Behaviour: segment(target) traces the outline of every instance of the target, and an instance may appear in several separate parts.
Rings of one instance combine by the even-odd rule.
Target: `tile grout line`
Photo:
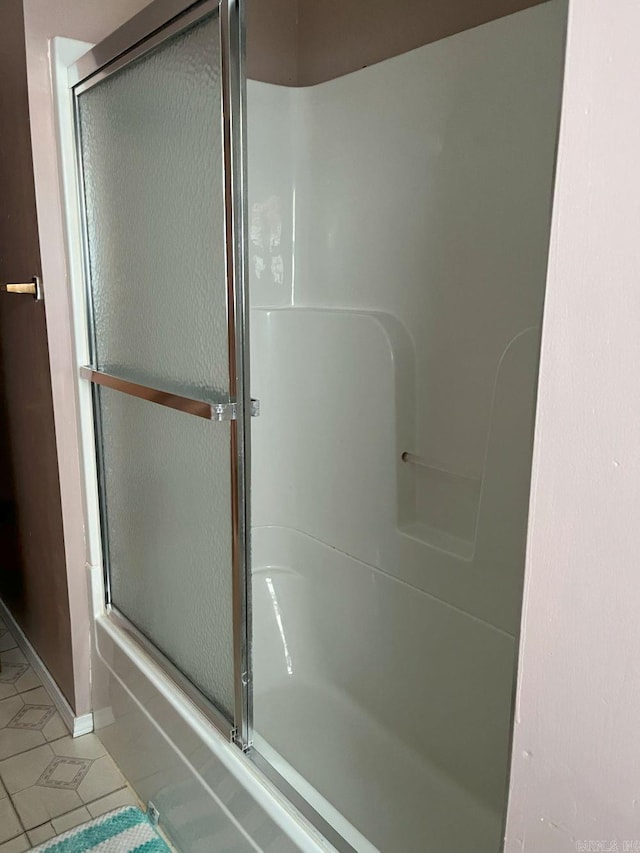
[[[76,805],[71,809],[53,817],[50,817],[41,824],[28,830],[24,828],[24,825],[13,800],[13,795],[7,792],[8,796],[20,823],[23,828],[23,833],[18,833],[21,834],[31,832],[49,822],[56,820],[84,807],[90,813],[88,807],[94,804],[100,800],[125,790],[131,790],[134,796],[138,799],[133,789],[128,783],[116,789],[115,789],[86,802],[83,801],[80,806]],[[31,787],[36,787],[34,784],[22,790],[27,790]],[[20,791],[14,793],[21,793]]]
[[[42,748],[44,746],[50,746],[72,735],[68,733],[58,738],[45,742],[21,751],[15,753],[4,758],[0,759],[0,764],[5,761],[18,757]]]
[[[23,822],[22,817],[21,817],[11,796],[7,790],[8,796],[19,823],[22,829],[22,833],[26,833],[26,829]],[[18,837],[20,836],[15,836]]]
[[[17,810],[12,798],[7,790],[7,797],[14,812],[21,828],[21,832],[16,835],[9,838],[2,842],[3,845],[18,838],[22,835],[26,835],[26,830],[23,823],[20,815]]]
[[[70,810],[50,818],[42,823],[27,830],[24,826],[13,801],[11,794],[8,795],[22,829],[18,834],[9,838],[1,843],[4,844],[26,835],[30,844],[31,842],[28,833],[33,832],[45,825],[45,824],[50,823],[54,829],[53,820],[57,820],[66,816],[75,811],[85,808],[88,814],[90,820],[94,820],[94,818],[89,810],[89,806],[94,804],[100,800],[113,795],[122,791],[131,789],[129,784],[128,784],[115,790],[102,795],[90,801],[84,803],[80,806],[76,806]],[[61,834],[57,832],[51,840]]]
[[[75,811],[85,808],[85,809],[89,815],[89,820],[94,820],[94,818],[89,810],[89,806],[94,804],[100,800],[113,795],[122,791],[131,789],[129,784],[128,784],[124,786],[85,803],[59,815],[54,818],[50,818],[37,826],[28,830],[24,829],[20,816],[18,814],[18,820],[20,821],[20,825],[23,827],[23,831],[17,835],[16,835],[2,843],[7,843],[18,838],[22,835],[26,835],[29,842],[30,843],[29,833],[35,831],[48,823],[51,825],[55,832],[55,835],[49,840],[53,840],[67,830],[60,832],[55,831],[55,827],[53,823],[54,820],[58,820],[70,814]],[[132,788],[131,790],[135,798],[135,793]],[[14,805],[14,810],[17,812]],[[82,824],[78,824],[80,827]]]
[[[21,831],[19,834],[6,839],[2,842],[0,843],[3,845],[20,838],[21,836],[26,835],[26,830]],[[27,835],[27,840],[29,840],[28,837]]]

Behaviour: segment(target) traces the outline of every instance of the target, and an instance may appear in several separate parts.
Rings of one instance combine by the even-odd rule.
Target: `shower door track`
[[[137,645],[142,653],[148,657],[151,664],[157,667],[170,678],[177,690],[231,743],[237,740],[237,729],[229,721],[203,693],[191,683],[187,677],[120,611],[113,605],[107,605],[106,614],[109,619],[123,634]]]

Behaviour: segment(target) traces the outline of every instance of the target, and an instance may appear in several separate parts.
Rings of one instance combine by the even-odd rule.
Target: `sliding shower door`
[[[245,553],[245,417],[251,402],[245,399],[242,262],[242,163],[234,154],[241,150],[240,32],[235,3],[201,3],[175,12],[176,3],[153,4],[78,63],[79,84],[75,88],[77,144],[85,238],[85,268],[91,360],[81,374],[92,383],[107,603],[111,611],[212,714],[213,719],[245,745],[248,727]],[[170,22],[158,28],[158,14]]]

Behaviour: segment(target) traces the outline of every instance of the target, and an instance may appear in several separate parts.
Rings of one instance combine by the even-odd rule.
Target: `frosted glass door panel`
[[[84,188],[92,327],[94,382],[100,383],[100,372],[186,398],[223,402],[230,400],[229,321],[227,286],[220,29],[217,14],[201,19],[78,94],[77,109]],[[101,445],[99,459],[104,542],[112,605],[126,617],[233,723],[234,719],[233,594],[231,423],[218,423],[131,396],[131,387],[121,384],[114,389],[95,385],[95,413]]]
[[[233,715],[232,593],[230,505],[230,424],[218,424],[107,389],[99,388],[102,423],[105,497],[113,604],[139,628],[204,694],[232,719]]]
[[[219,21],[217,15],[195,25],[93,86],[78,98],[87,219],[90,274],[95,320],[95,367],[168,390],[217,397],[228,397],[229,378],[226,285],[223,159]]]

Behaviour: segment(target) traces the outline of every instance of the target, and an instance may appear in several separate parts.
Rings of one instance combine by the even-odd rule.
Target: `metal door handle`
[[[43,297],[42,286],[39,277],[34,276],[31,282],[23,283],[12,283],[0,284],[0,290],[10,293],[17,294],[28,294],[33,296],[36,300],[40,301]]]

